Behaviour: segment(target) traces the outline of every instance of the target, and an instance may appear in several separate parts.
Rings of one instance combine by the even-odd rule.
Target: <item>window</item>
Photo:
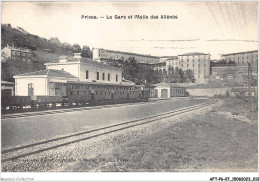
[[[108,81],[110,81],[110,74],[108,72]]]
[[[189,64],[187,64],[187,67],[189,67]]]
[[[55,89],[60,89],[60,84],[56,83],[55,85]]]
[[[12,51],[12,55],[15,55],[15,51]]]
[[[187,62],[189,62],[189,59],[187,59]]]
[[[118,75],[116,73],[116,82],[118,82]]]
[[[105,73],[102,74],[102,79],[105,80]]]
[[[86,79],[89,79],[89,73],[87,69],[86,72]]]
[[[97,80],[99,80],[99,72],[97,72]]]

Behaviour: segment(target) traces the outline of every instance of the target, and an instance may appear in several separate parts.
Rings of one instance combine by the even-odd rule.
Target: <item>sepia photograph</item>
[[[162,180],[194,180],[196,175],[205,174],[204,178],[198,178],[208,181],[259,181],[258,164],[258,6],[258,1],[173,1],[169,2],[157,1],[92,1],[1,1],[1,180],[5,181],[76,180],[110,180],[122,174],[132,175],[147,174],[142,179],[158,181],[159,177],[150,177],[156,173],[161,176],[179,175],[177,178],[160,178]],[[47,178],[32,175],[40,172],[41,175],[50,174]],[[125,178],[122,180],[133,180],[133,176]],[[113,175],[101,179],[101,175]],[[96,176],[87,178],[91,174]],[[55,179],[50,175],[56,175]]]

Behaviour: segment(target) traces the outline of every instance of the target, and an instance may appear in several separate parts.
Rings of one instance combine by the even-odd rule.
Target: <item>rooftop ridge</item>
[[[180,54],[177,56],[186,56],[199,55],[211,55],[206,53],[200,52],[191,52],[189,53]]]
[[[241,54],[254,52],[258,52],[258,50],[253,50],[251,51],[238,52],[234,53],[222,54],[221,56],[233,55],[237,54]]]
[[[102,48],[98,48],[96,49],[103,50],[113,52],[115,52],[120,53],[118,52],[125,54],[129,54],[143,56],[148,57],[159,58],[157,59],[161,58],[158,56],[154,56],[142,54],[129,52],[121,51],[117,50],[119,51],[111,50]]]

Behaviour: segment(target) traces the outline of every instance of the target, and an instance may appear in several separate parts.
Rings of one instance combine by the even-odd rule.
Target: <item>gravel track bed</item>
[[[66,171],[67,168],[75,163],[88,160],[98,155],[99,154],[128,141],[136,139],[152,133],[161,129],[167,128],[175,123],[187,120],[197,115],[201,115],[211,110],[212,106],[222,105],[222,103],[220,100],[218,103],[205,108],[199,109],[182,114],[168,118],[159,120],[151,123],[130,128],[98,137],[99,138],[92,138],[88,140],[79,142],[48,151],[43,152],[15,160],[2,163],[2,172],[34,172],[57,171]],[[174,122],[171,121],[174,119]]]

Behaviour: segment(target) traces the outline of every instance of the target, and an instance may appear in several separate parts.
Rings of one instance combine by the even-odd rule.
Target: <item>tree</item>
[[[61,44],[61,47],[67,50],[68,51],[73,51],[71,44],[70,44],[66,42],[65,42]]]
[[[90,46],[83,46],[82,51],[81,53],[82,57],[89,58],[93,58],[93,54],[89,47]]]
[[[49,41],[50,42],[58,46],[61,46],[61,43],[57,37],[52,37],[54,38],[50,38]]]
[[[194,74],[192,70],[189,69],[185,71],[185,82],[188,82],[191,83],[189,82],[194,83],[195,81],[195,79]]]
[[[72,49],[73,53],[81,53],[82,51],[80,45],[76,44],[73,44]]]
[[[107,65],[108,64],[115,67],[122,68],[123,68],[123,66],[122,62],[117,60],[110,59],[107,61]]]
[[[123,73],[122,73],[124,78],[131,81],[137,82],[137,76],[136,76],[138,72],[138,64],[134,57],[129,57],[123,64]]]
[[[135,82],[137,84],[143,84],[148,85],[156,83],[158,83],[158,77],[157,72],[152,69],[151,67],[146,65],[140,64],[136,61],[134,57],[129,57],[129,58],[124,61],[125,60],[118,59],[120,60],[115,60],[111,59],[108,61],[107,62],[109,65],[117,67],[124,69],[123,70],[122,74],[125,79],[128,80]]]

